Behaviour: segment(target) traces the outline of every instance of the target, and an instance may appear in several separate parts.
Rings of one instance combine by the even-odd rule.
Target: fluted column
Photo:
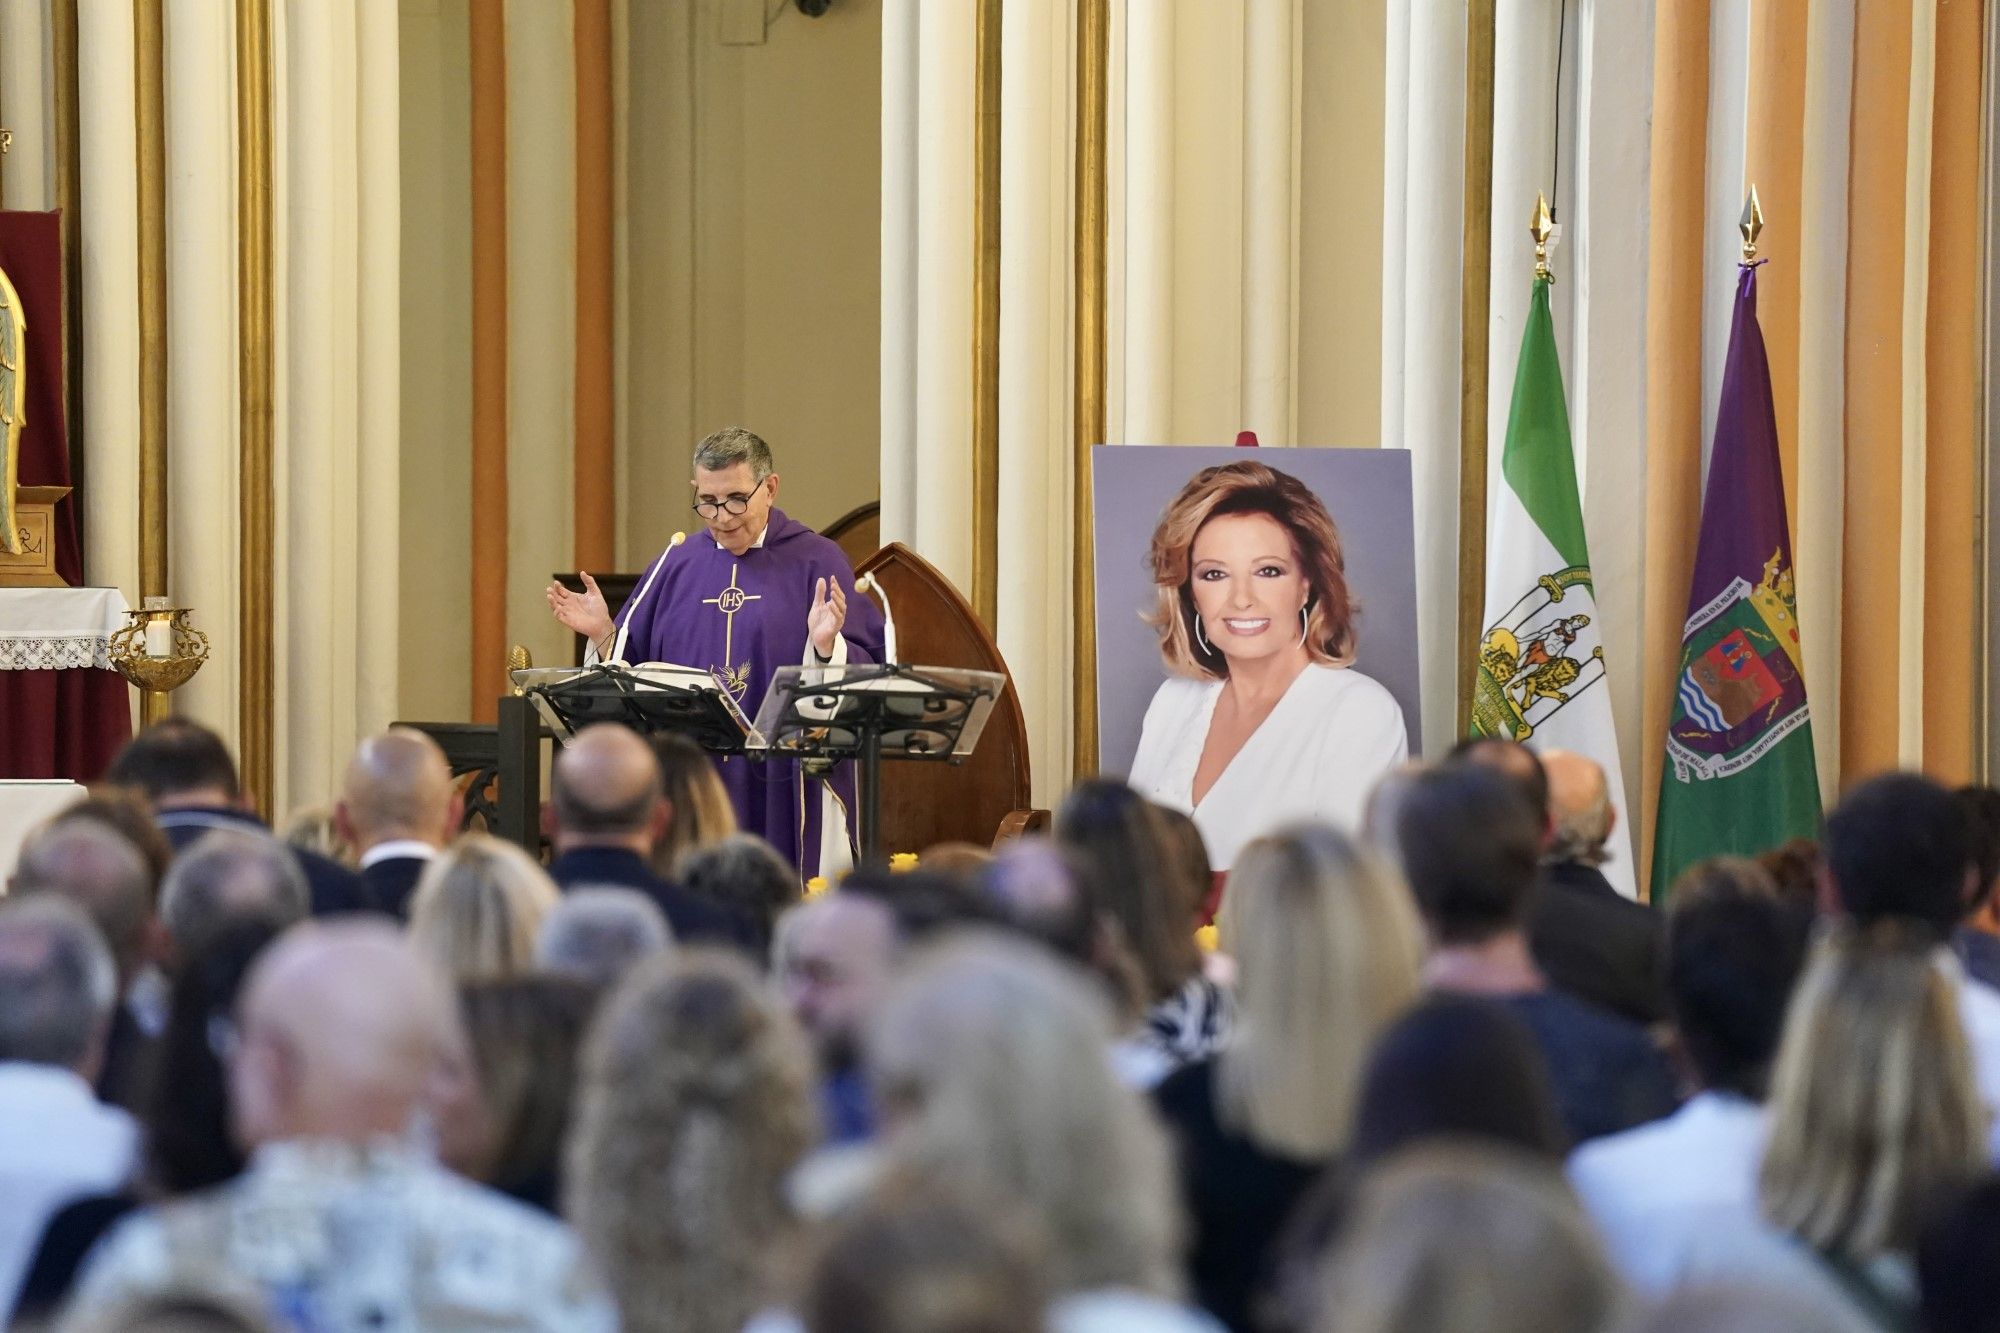
[[[1125,6],[1125,104],[1124,130],[1122,371],[1123,443],[1164,444],[1172,439],[1174,216],[1174,67],[1177,6],[1142,2]]]
[[[45,210],[55,207],[55,137],[53,89],[48,58],[51,47],[50,13],[45,0],[16,0],[0,4],[0,124],[12,133],[11,149],[0,163],[0,205],[10,210]]]
[[[395,0],[357,0],[349,6],[285,0],[278,31],[275,223],[279,269],[276,338],[277,651],[274,673],[278,704],[275,815],[331,800],[357,738],[385,722],[394,711],[396,684],[399,414],[397,89]]]
[[[884,0],[882,23],[881,289],[880,320],[881,362],[881,531],[883,540],[913,543],[917,535],[917,420],[919,179],[919,110],[920,0]]]
[[[924,4],[918,40],[917,336],[915,402],[915,504],[911,531],[916,549],[962,589],[972,588],[972,510],[971,465],[973,284],[973,77],[975,54],[975,5],[968,3]]]
[[[194,678],[175,693],[175,710],[219,732],[235,751],[238,739],[238,550],[236,344],[236,272],[232,247],[224,241],[235,229],[233,6],[169,4],[165,7],[166,197],[168,436],[172,464],[168,477],[170,595],[194,609],[196,622],[217,648]]]
[[[90,427],[89,464],[82,492],[86,565],[93,583],[118,586],[136,606],[138,595],[138,247],[133,13],[129,0],[79,0],[80,193],[91,202],[82,217],[83,378]]]
[[[1454,740],[1456,705],[1460,339],[1460,270],[1463,182],[1465,15],[1453,5],[1417,5],[1409,13],[1406,70],[1391,72],[1390,89],[1402,92],[1402,107],[1390,109],[1388,136],[1392,151],[1401,139],[1405,163],[1401,207],[1388,209],[1390,230],[1402,233],[1387,249],[1388,257],[1401,260],[1400,307],[1406,313],[1398,355],[1385,352],[1385,423],[1391,419],[1387,396],[1400,395],[1400,436],[1385,435],[1384,443],[1412,450],[1424,751],[1439,754]],[[1400,363],[1400,379],[1387,382],[1388,367]],[[1392,27],[1391,50],[1403,45]],[[1393,289],[1385,282],[1385,308]]]
[[[1245,7],[1243,153],[1243,328],[1241,401],[1242,426],[1257,431],[1263,444],[1295,444],[1295,267],[1297,211],[1297,0],[1247,0]]]
[[[1037,805],[1054,801],[1068,778],[1071,662],[1068,587],[1070,455],[1066,394],[1067,248],[1062,245],[1068,197],[1068,118],[1063,95],[1068,6],[1060,0],[1006,0],[1003,19],[1001,213],[1002,239],[1000,444],[1003,462],[999,491],[1000,567],[1007,572],[999,591],[998,643],[1013,673],[1028,725]]]

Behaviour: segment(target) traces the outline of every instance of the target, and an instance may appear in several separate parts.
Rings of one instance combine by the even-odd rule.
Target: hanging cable
[[[1567,0],[1558,0],[1559,10],[1558,39],[1556,53],[1553,160],[1552,178],[1550,196],[1550,216],[1552,221],[1558,220],[1560,204],[1559,196],[1562,101],[1562,70],[1564,58]]]

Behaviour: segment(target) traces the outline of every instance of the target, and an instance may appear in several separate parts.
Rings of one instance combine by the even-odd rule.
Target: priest
[[[652,562],[615,618],[591,574],[581,573],[582,595],[554,583],[546,590],[550,607],[561,624],[589,639],[597,658],[666,663],[708,670],[753,718],[777,669],[790,664],[881,662],[884,620],[872,601],[854,591],[854,571],[838,545],[774,508],[780,482],[767,442],[742,428],[727,428],[702,439],[693,456],[693,508],[706,526],[705,533],[669,547]],[[766,838],[808,877],[844,865],[852,858],[853,764],[841,764],[825,779],[807,775],[796,760],[757,761],[731,755],[716,760],[741,826]]]

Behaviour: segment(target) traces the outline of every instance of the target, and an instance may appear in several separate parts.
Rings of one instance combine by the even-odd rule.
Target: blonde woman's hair
[[[1817,943],[1791,1005],[1779,1050],[1770,1101],[1772,1128],[1759,1179],[1763,1209],[1770,1220],[1828,1255],[1860,1262],[1913,1248],[1925,1201],[1983,1166],[1988,1120],[1976,1089],[1953,977],[1941,966],[1929,938],[1887,921],[1866,928],[1838,925]]]
[[[1107,1007],[1087,980],[1038,948],[1013,939],[971,930],[929,949],[895,985],[872,1031],[867,1061],[879,1103],[893,1125],[887,1145],[893,1167],[1012,1199],[1025,1207],[1050,1236],[1050,1287],[1057,1295],[1116,1286],[1168,1297],[1178,1295],[1181,1231],[1175,1182],[1165,1135],[1136,1095],[1114,1078],[1106,1055],[1112,1032]]]
[[[1315,1333],[1602,1333],[1623,1316],[1628,1300],[1587,1218],[1557,1169],[1514,1151],[1446,1142],[1415,1148],[1386,1162],[1366,1179],[1324,1265]]]
[[[585,1048],[581,1097],[567,1159],[566,1212],[617,1300],[625,1333],[735,1333],[772,1299],[772,1263],[792,1238],[793,1219],[785,1201],[785,1181],[815,1139],[811,1055],[791,1016],[745,960],[698,948],[643,963],[616,990]]]
[[[667,829],[653,850],[652,865],[660,875],[672,877],[679,860],[688,853],[715,845],[739,831],[732,801],[709,757],[693,741],[676,733],[655,734],[650,743],[662,776],[662,791],[672,810]]]
[[[1222,1124],[1268,1152],[1308,1161],[1331,1157],[1345,1144],[1363,1068],[1378,1035],[1417,998],[1423,949],[1422,927],[1409,891],[1394,872],[1352,838],[1330,827],[1307,825],[1257,839],[1244,848],[1232,872],[1221,921],[1225,946],[1238,963],[1236,1034],[1218,1058],[1215,1108]]]
[[[427,864],[412,895],[409,932],[413,942],[455,982],[517,975],[533,968],[535,942],[542,922],[558,901],[559,891],[542,867],[516,845],[488,834],[467,833]]]

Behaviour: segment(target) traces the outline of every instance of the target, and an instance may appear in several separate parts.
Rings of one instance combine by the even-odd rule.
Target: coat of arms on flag
[[[1600,683],[1605,675],[1603,649],[1592,626],[1591,577],[1588,566],[1575,566],[1538,577],[1534,590],[1522,596],[1499,622],[1489,627],[1481,640],[1472,707],[1472,732],[1523,741],[1579,695]],[[1580,590],[1580,596],[1568,600],[1571,590]]]
[[[1669,725],[1667,749],[1678,781],[1714,779],[1743,771],[1808,719],[1791,570],[1783,564],[1782,552],[1773,552],[1756,588],[1739,576],[1687,620],[1674,713]]]

